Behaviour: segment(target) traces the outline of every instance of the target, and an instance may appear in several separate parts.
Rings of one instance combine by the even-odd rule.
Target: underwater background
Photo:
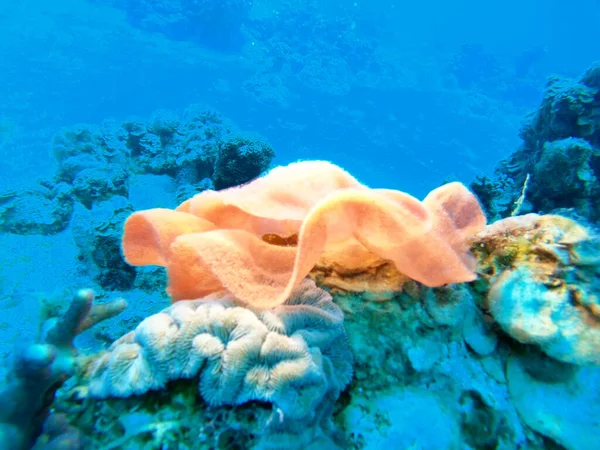
[[[596,0],[507,2],[487,5],[473,0],[405,2],[281,0],[4,0],[0,5],[0,348],[1,364],[0,449],[472,449],[538,449],[597,450],[600,446],[600,247],[597,235],[600,211],[600,6]],[[348,239],[346,227],[369,254],[350,261],[350,247],[332,249],[331,243]],[[307,231],[309,222],[328,230],[322,248]],[[404,192],[424,202],[394,196],[394,205],[378,188]],[[294,282],[279,278],[304,264],[309,268]],[[303,247],[326,257],[303,260]],[[416,233],[430,219],[434,230]],[[346,198],[343,190],[367,192]]]

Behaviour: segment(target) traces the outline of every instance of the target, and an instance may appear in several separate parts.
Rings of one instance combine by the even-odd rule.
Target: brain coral
[[[306,280],[295,291],[286,303],[268,311],[257,311],[238,306],[230,295],[216,295],[200,301],[187,301],[179,302],[160,313],[147,318],[132,332],[119,339],[92,365],[89,377],[90,395],[97,397],[125,397],[163,388],[168,381],[199,376],[199,388],[202,396],[210,405],[237,405],[253,400],[272,402],[287,417],[305,417],[313,413],[324,399],[335,399],[352,378],[352,360],[343,323],[343,314],[327,292],[315,286],[314,282]]]
[[[243,302],[259,307],[271,307],[282,303],[318,263],[343,268],[350,272],[359,272],[367,260],[391,261],[401,274],[431,287],[473,280],[475,263],[468,251],[470,239],[485,226],[485,217],[475,197],[461,183],[450,183],[431,192],[422,202],[404,192],[366,187],[340,168],[324,161],[305,161],[274,169],[269,174],[246,185],[217,192],[205,191],[185,202],[175,210],[155,209],[135,213],[126,221],[122,247],[127,261],[133,265],[161,265],[167,268],[169,280],[168,292],[174,300],[202,297],[225,289]]]

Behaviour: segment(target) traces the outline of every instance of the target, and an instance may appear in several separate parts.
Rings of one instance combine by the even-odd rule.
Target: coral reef
[[[470,240],[479,276],[476,281],[431,288],[412,280],[405,280],[401,288],[382,297],[336,285],[331,296],[306,279],[285,303],[271,308],[257,308],[243,304],[226,290],[198,300],[183,300],[144,320],[135,330],[116,341],[107,352],[91,357],[71,385],[63,387],[53,407],[84,439],[100,448],[117,448],[125,442],[140,448],[229,449],[324,449],[437,448],[527,449],[557,448],[593,450],[597,447],[599,403],[595,386],[600,375],[597,311],[599,265],[596,236],[587,228],[566,217],[530,215],[509,218],[488,226]],[[519,284],[507,282],[517,273]]]
[[[107,200],[95,204],[89,209],[80,204],[76,205],[72,220],[72,230],[73,238],[79,250],[79,259],[89,276],[96,280],[102,288],[111,291],[125,291],[132,288],[136,280],[136,270],[124,262],[120,249],[121,239],[120,231],[126,219],[134,210],[126,197],[115,196]]]
[[[355,449],[400,448],[539,448],[592,449],[597,448],[599,427],[596,419],[600,409],[596,384],[600,374],[598,322],[595,312],[600,289],[596,237],[592,232],[573,221],[559,216],[532,215],[507,219],[489,226],[474,239],[473,248],[478,261],[479,280],[471,283],[432,289],[410,282],[403,291],[386,302],[371,302],[363,295],[338,293],[334,298],[344,312],[345,322],[355,360],[355,376],[336,420]],[[516,273],[520,275],[516,288],[505,281]]]
[[[28,346],[21,351],[16,351],[12,368],[2,386],[0,413],[0,449],[29,449],[43,432],[49,436],[52,441],[65,439],[78,442],[77,433],[66,425],[61,432],[55,429],[57,417],[50,416],[49,421],[44,425],[56,391],[65,381],[77,371],[76,350],[73,341],[78,334],[99,322],[120,313],[127,305],[121,301],[111,304],[93,305],[94,295],[90,290],[82,290],[76,294],[63,316],[46,318],[43,324],[38,342]],[[67,448],[78,449],[84,447],[75,445]],[[49,446],[43,448],[62,448]]]
[[[559,215],[514,215],[488,225],[476,198],[460,183],[445,184],[420,201],[402,192],[368,188],[337,166],[321,161],[307,161],[277,168],[248,184],[219,191],[207,190],[187,200],[174,210],[161,208],[134,212],[128,197],[93,198],[90,209],[79,200],[73,210],[74,235],[87,262],[116,277],[94,275],[112,290],[144,285],[147,292],[157,288],[156,272],[139,281],[127,264],[120,265],[119,243],[130,264],[165,266],[173,304],[161,311],[146,309],[140,324],[132,317],[102,334],[111,347],[101,353],[75,357],[74,335],[125,308],[122,301],[92,307],[91,291],[82,291],[63,315],[47,313],[39,342],[20,353],[3,393],[8,400],[0,410],[0,440],[38,448],[246,449],[314,449],[445,448],[594,450],[598,447],[600,403],[595,385],[600,377],[600,242],[594,226]],[[149,126],[164,146],[173,144],[179,119],[160,112]],[[529,208],[529,185],[538,172],[531,171],[507,207],[512,215]],[[256,146],[214,153],[214,168],[221,154],[240,165],[246,155],[257,162]],[[122,242],[113,230],[125,220]]]
[[[167,175],[174,184],[179,196],[189,196],[207,189],[219,189],[245,183],[257,177],[268,168],[274,156],[274,150],[259,136],[242,133],[215,112],[197,105],[191,105],[180,116],[168,110],[158,110],[147,121],[134,119],[119,123],[108,121],[99,126],[81,124],[65,128],[53,137],[52,152],[58,164],[56,176],[52,179],[42,180],[31,186],[8,189],[0,193],[0,226],[2,231],[18,234],[52,234],[62,231],[69,225],[74,203],[80,203],[88,209],[115,197],[129,198],[131,185],[136,182],[136,177],[148,174]]]
[[[260,307],[270,307],[284,302],[293,290],[316,265],[335,268],[336,272],[366,272],[388,260],[397,268],[396,279],[413,279],[430,286],[474,280],[474,261],[468,252],[469,240],[485,226],[485,218],[474,196],[460,183],[451,183],[432,191],[422,202],[402,192],[367,188],[342,169],[324,161],[308,161],[277,168],[265,176],[247,185],[219,192],[207,191],[185,202],[175,210],[155,209],[134,213],[126,222],[122,248],[126,259],[132,265],[161,265],[167,268],[169,282],[168,291],[173,300],[196,298],[225,289],[248,304]],[[367,290],[377,290],[372,283]]]
[[[331,418],[331,410],[327,408],[316,411],[317,419],[314,426],[308,427],[305,422],[284,420],[283,416],[268,403],[252,402],[231,408],[227,407],[211,407],[197,394],[197,383],[191,379],[169,383],[168,389],[149,393],[136,397],[93,400],[76,390],[60,397],[55,404],[55,409],[70,417],[71,422],[87,440],[100,448],[114,449],[128,447],[149,450],[160,448],[172,448],[196,450],[275,450],[279,449],[340,450],[346,447],[337,444],[330,434],[336,434]]]
[[[104,351],[81,359],[68,383],[59,386],[52,403],[52,414],[35,427],[39,445],[112,449],[127,445],[139,448],[220,449],[309,449],[447,448],[592,450],[598,447],[600,403],[593,388],[600,376],[599,278],[598,237],[592,228],[562,216],[530,214],[506,218],[487,226],[476,200],[460,184],[445,185],[421,202],[400,192],[368,189],[338,167],[322,162],[304,162],[280,168],[245,186],[201,193],[176,210],[156,209],[132,214],[127,221],[122,245],[127,258],[162,263],[173,277],[170,265],[182,250],[196,264],[198,247],[186,247],[188,240],[215,239],[211,252],[235,269],[227,285],[215,277],[220,267],[188,264],[186,283],[172,306],[148,316]],[[412,268],[376,251],[393,248],[381,229],[392,230],[397,248],[411,255]],[[295,272],[298,279],[282,302],[254,302],[243,291],[278,299]],[[234,264],[241,259],[231,244],[232,235],[248,249],[252,263],[243,270]],[[301,251],[306,236],[318,243],[307,246],[317,255],[302,262]],[[361,225],[369,225],[370,234],[349,244],[347,236],[361,237]],[[435,270],[435,278],[413,276]],[[292,254],[287,264],[279,255]],[[358,213],[346,206],[359,204]],[[245,233],[255,240],[240,240]],[[421,239],[433,243],[432,251]]]
[[[343,324],[343,313],[332,301],[331,296],[307,279],[296,289],[285,304],[269,310],[252,310],[239,305],[230,295],[214,295],[201,300],[179,302],[160,313],[146,318],[135,330],[115,342],[107,352],[96,357],[74,389],[88,391],[89,399],[125,398],[173,388],[173,381],[194,379],[203,402],[213,407],[238,406],[248,404],[272,404],[270,414],[262,414],[262,440],[270,443],[286,439],[291,443],[293,436],[300,435],[298,444],[283,448],[304,448],[308,439],[317,438],[328,425],[335,402],[352,377],[352,358]],[[96,433],[89,438],[97,442],[108,437],[102,433]],[[78,428],[88,429],[90,424],[79,423]],[[258,405],[258,411],[267,409]]]
[[[54,183],[43,179],[38,184],[21,189],[9,188],[0,192],[0,232],[24,235],[33,234],[52,234],[60,232],[68,227],[73,210],[72,189],[67,183]]]
[[[214,112],[198,105],[193,105],[185,109],[180,117],[167,110],[156,111],[147,123],[133,120],[123,124],[123,128],[126,132],[126,140],[136,167],[143,173],[166,174],[175,178],[179,184],[195,184],[207,178],[213,179],[218,164],[221,179],[235,179],[235,183],[244,183],[254,178],[268,168],[274,153],[272,149],[261,137],[241,134],[236,127]],[[242,167],[229,164],[227,160],[229,156],[240,158]],[[244,176],[243,169],[251,169]]]
[[[334,15],[324,14],[321,3],[310,0],[294,0],[279,3],[277,9],[265,8],[254,8],[252,22],[245,28],[251,43],[242,49],[248,57],[260,62],[264,69],[244,84],[245,89],[261,101],[278,104],[286,104],[289,86],[299,86],[331,95],[343,95],[348,93],[353,85],[368,83],[369,74],[377,73],[374,77],[383,76],[390,68],[377,51],[380,40],[377,32],[367,16],[358,12],[356,8],[341,6]]]
[[[459,295],[451,288],[439,288],[433,289],[416,286],[414,292],[405,292],[386,302],[369,302],[359,294],[337,295],[336,299],[343,311],[355,361],[355,377],[346,395],[344,406],[336,416],[336,422],[349,442],[348,449],[417,448],[430,449],[473,448],[527,448],[525,430],[510,400],[503,376],[502,363],[504,344],[483,356],[472,349],[466,338],[464,329],[471,313],[479,321],[485,321],[475,304],[473,293],[465,286],[461,286]],[[487,324],[469,332],[469,342],[488,340]]]
[[[142,29],[160,32],[172,39],[194,41],[213,49],[231,51],[238,49],[243,42],[243,37],[241,27],[248,19],[252,4],[251,0],[225,0],[217,3],[207,0],[175,0],[167,2],[156,2],[148,0],[118,0],[111,3],[124,8],[131,24]]]
[[[530,355],[511,355],[507,361],[506,374],[510,397],[522,420],[527,426],[566,449],[575,449],[594,450],[600,445],[599,427],[597,423],[597,418],[600,411],[600,397],[597,387],[600,380],[600,370],[596,367],[589,367],[573,370],[572,366],[560,364],[553,361],[545,361]]]
[[[542,102],[538,110],[527,119],[520,132],[523,142],[521,147],[506,160],[501,162],[491,178],[479,177],[471,186],[480,199],[491,220],[509,216],[514,209],[514,203],[519,197],[525,182],[529,178],[521,212],[551,213],[569,210],[574,214],[596,223],[600,222],[600,178],[600,62],[587,70],[578,81],[557,77],[549,78]]]
[[[206,179],[211,179],[222,187],[229,187],[228,183],[242,184],[258,176],[268,168],[274,155],[272,148],[259,136],[246,135],[238,131],[235,126],[214,112],[198,105],[192,105],[178,115],[168,110],[156,110],[148,120],[131,119],[122,123],[106,122],[101,127],[80,125],[65,129],[54,137],[53,152],[59,166],[57,178],[74,186],[78,200],[89,208],[96,201],[101,201],[117,195],[128,197],[130,177],[136,174],[148,174],[169,175],[178,186],[196,185]],[[125,166],[129,172],[122,172]]]
[[[136,282],[136,269],[126,264],[121,255],[120,242],[123,223],[134,207],[133,202],[143,203],[139,196],[152,191],[147,182],[147,177],[155,176],[152,182],[163,187],[159,192],[164,198],[160,200],[166,206],[176,204],[178,197],[182,200],[208,189],[220,189],[247,182],[257,177],[268,168],[274,155],[272,148],[259,136],[242,133],[215,112],[193,104],[179,115],[167,110],[157,110],[147,121],[131,119],[120,124],[109,120],[100,126],[77,125],[63,129],[53,139],[52,152],[58,164],[55,179],[43,180],[32,187],[14,188],[0,193],[0,231],[18,234],[52,234],[64,231],[71,223],[84,271],[97,282],[96,290],[129,290]]]
[[[250,179],[258,177],[269,165],[275,153],[258,139],[249,139],[242,136],[233,136],[220,145],[215,164],[213,176],[214,185],[217,190],[223,189],[244,184]]]
[[[65,182],[73,187],[73,192],[77,200],[89,208],[96,202],[108,199],[114,195],[128,196],[128,189],[129,173],[124,169],[128,164],[129,151],[120,136],[113,131],[119,126],[113,122],[107,122],[101,127],[82,125],[77,125],[64,129],[53,137],[52,152],[58,164],[56,182]]]

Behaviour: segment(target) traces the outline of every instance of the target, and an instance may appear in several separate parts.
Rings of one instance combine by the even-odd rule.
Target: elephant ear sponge
[[[486,219],[476,198],[460,183],[447,184],[431,192],[422,202],[404,192],[366,187],[340,168],[324,161],[307,161],[276,168],[264,177],[243,186],[217,192],[206,191],[185,202],[175,211],[161,209],[136,212],[126,221],[122,250],[128,262],[134,265],[161,265],[166,267],[169,279],[168,291],[174,301],[190,298],[199,298],[224,289],[248,305],[267,308],[284,303],[291,293],[316,266],[334,268],[342,272],[357,274],[367,272],[378,264],[391,263],[403,279],[410,278],[431,287],[475,280],[475,263],[469,252],[469,244],[474,235],[485,227]]]
[[[315,414],[322,402],[336,399],[352,378],[352,358],[343,324],[343,314],[327,292],[315,286],[314,282],[306,280],[295,290],[286,303],[267,311],[252,310],[236,305],[231,296],[217,295],[205,299],[179,302],[160,313],[147,318],[133,331],[115,342],[107,352],[99,357],[91,367],[88,380],[90,394],[96,398],[125,397],[165,388],[168,381],[198,377],[200,394],[211,406],[238,405],[254,400],[269,402],[290,418],[304,418]]]

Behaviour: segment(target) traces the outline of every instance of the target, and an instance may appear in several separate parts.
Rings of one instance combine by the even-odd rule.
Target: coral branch
[[[0,408],[0,450],[17,450],[31,448],[36,439],[42,432],[42,428],[55,392],[75,371],[77,354],[73,341],[80,332],[106,318],[114,316],[125,307],[124,300],[103,305],[93,306],[94,294],[91,290],[80,290],[74,297],[67,310],[62,316],[48,319],[43,325],[39,341],[16,353],[12,369],[0,392],[1,403]]]

